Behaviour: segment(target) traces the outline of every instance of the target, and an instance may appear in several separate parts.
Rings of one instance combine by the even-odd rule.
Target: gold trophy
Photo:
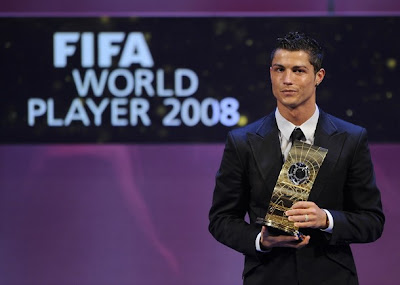
[[[296,140],[289,152],[288,157],[282,167],[271,198],[265,218],[257,218],[257,223],[270,227],[273,234],[287,234],[297,236],[301,240],[303,236],[298,227],[294,227],[294,222],[289,221],[287,216],[284,213],[291,208],[294,203],[300,201],[307,201],[315,180],[328,151],[327,149],[312,145]]]

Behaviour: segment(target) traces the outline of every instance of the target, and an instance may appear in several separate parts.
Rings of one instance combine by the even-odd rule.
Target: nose
[[[291,71],[289,70],[285,70],[285,71],[283,75],[283,83],[289,85],[293,84],[292,83],[292,75],[293,75]]]

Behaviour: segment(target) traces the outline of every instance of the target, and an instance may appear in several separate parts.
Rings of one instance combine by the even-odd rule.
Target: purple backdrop
[[[91,284],[95,285],[118,284],[183,284],[240,284],[243,256],[215,241],[208,232],[208,211],[211,203],[215,172],[218,168],[223,149],[223,144],[205,145],[82,145],[0,146],[0,179],[1,183],[0,204],[1,245],[0,250],[0,284],[36,285]],[[400,247],[396,238],[400,234],[397,222],[400,218],[398,203],[400,199],[397,164],[400,159],[400,145],[372,145],[372,152],[379,185],[381,189],[387,221],[383,237],[375,243],[354,246],[361,284],[396,284]]]
[[[242,1],[244,0],[189,0],[185,1],[175,0],[164,1],[156,0],[136,0],[132,1],[120,0],[107,1],[79,0],[62,1],[38,0],[34,1],[30,0],[8,0],[0,6],[0,12],[17,13],[79,13],[77,14],[87,13],[99,15],[118,13],[129,14],[148,13],[152,15],[156,13],[206,13],[209,15],[216,13],[226,12],[245,13],[247,12],[264,14],[269,13],[292,14],[298,16],[312,13],[325,14],[334,12],[339,13],[367,13],[371,14],[382,13],[395,13],[400,11],[400,2],[397,0],[355,0],[351,1],[345,0],[308,0],[298,1],[294,0],[278,1],[252,0]]]

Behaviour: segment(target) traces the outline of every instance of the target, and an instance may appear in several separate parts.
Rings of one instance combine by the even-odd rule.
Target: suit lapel
[[[314,145],[322,147],[328,149],[328,153],[319,171],[319,173],[315,181],[309,197],[309,201],[316,201],[324,188],[324,186],[328,179],[340,156],[341,151],[346,137],[345,133],[339,133],[335,125],[330,119],[328,115],[322,111],[320,111],[320,115],[315,135],[315,140]]]
[[[265,118],[256,132],[247,134],[252,153],[258,169],[262,177],[266,184],[268,190],[272,193],[282,166],[282,157],[279,139],[279,131],[277,127],[274,113],[271,114]],[[327,114],[320,110],[320,116],[316,130],[314,144],[328,149],[328,153],[320,169],[319,173],[311,191],[309,198],[310,201],[317,201],[338,160],[346,138],[346,134],[339,132],[336,127]]]
[[[282,156],[280,146],[278,129],[277,127],[274,113],[272,113],[266,117],[256,132],[247,134],[252,153],[258,169],[262,177],[266,184],[268,190],[272,192],[273,190],[282,165]]]

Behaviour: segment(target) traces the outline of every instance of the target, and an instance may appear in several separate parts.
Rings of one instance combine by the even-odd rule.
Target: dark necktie
[[[294,140],[301,140],[305,141],[306,139],[304,134],[301,129],[296,127],[293,131],[290,138],[293,144]]]

